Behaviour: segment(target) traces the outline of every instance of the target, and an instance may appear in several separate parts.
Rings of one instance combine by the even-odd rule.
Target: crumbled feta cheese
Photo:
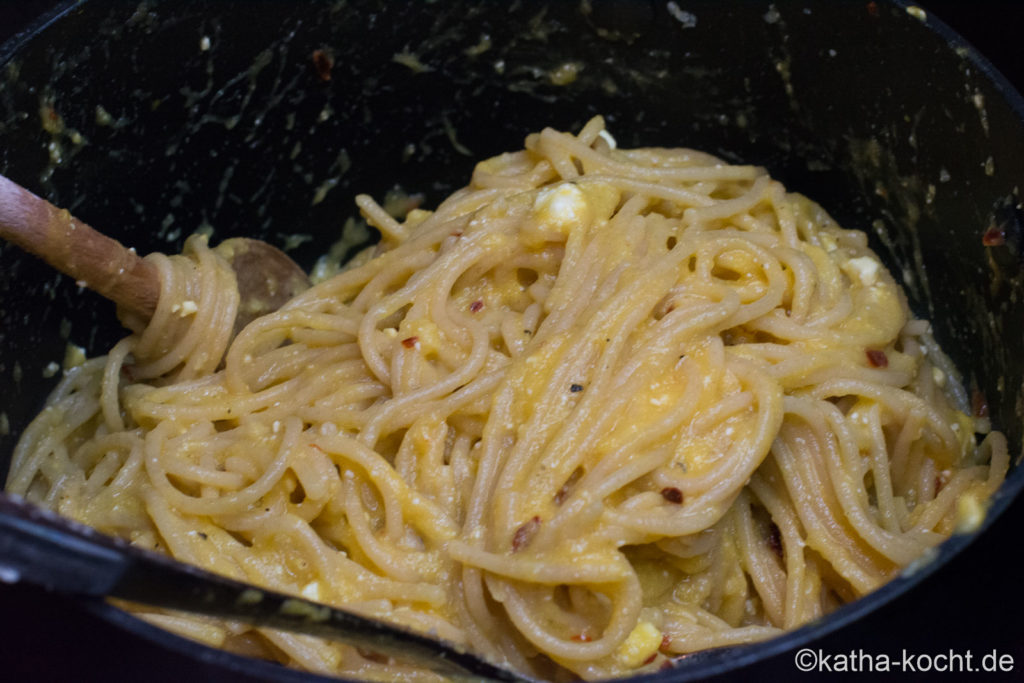
[[[187,300],[180,303],[181,304],[175,303],[171,308],[171,312],[176,313],[183,318],[196,313],[198,310],[198,306],[196,302],[191,300]]]
[[[618,648],[615,654],[616,659],[626,668],[636,668],[644,664],[647,659],[658,650],[664,637],[659,629],[648,621],[640,621],[623,643]]]
[[[587,204],[584,194],[574,183],[563,183],[554,187],[548,188],[540,192],[535,200],[534,207],[540,221],[550,226],[565,230],[577,224],[583,220]]]
[[[87,359],[86,353],[83,347],[71,343],[67,343],[63,365],[65,369],[70,369],[82,365]]]
[[[859,280],[860,283],[866,286],[871,286],[877,282],[880,265],[878,261],[868,256],[863,256],[848,260],[847,262],[843,264],[842,269],[854,280]]]
[[[319,601],[321,598],[320,586],[318,581],[313,581],[304,586],[300,594],[307,599],[313,601]]]
[[[907,7],[905,11],[911,16],[921,21],[926,21],[927,17],[927,13],[924,9],[916,5],[912,5]]]
[[[957,522],[956,529],[957,533],[970,533],[975,531],[980,527],[984,520],[985,516],[985,508],[973,493],[968,492],[962,495],[957,503],[957,511],[956,516]]]

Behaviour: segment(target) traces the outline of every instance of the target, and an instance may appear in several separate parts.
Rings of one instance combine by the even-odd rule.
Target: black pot
[[[217,1],[106,3],[95,1],[60,6],[0,50],[0,172],[142,251],[177,251],[188,234],[207,223],[217,239],[248,234],[285,246],[306,267],[336,239],[358,191],[380,197],[395,186],[426,193],[428,206],[466,182],[475,161],[521,145],[524,135],[547,125],[571,130],[601,112],[622,146],[689,146],[766,167],[789,187],[820,201],[843,226],[865,230],[890,270],[903,275],[916,313],[932,321],[939,341],[992,408],[993,421],[1019,454],[1024,406],[1024,227],[1018,194],[1024,186],[1024,101],[992,66],[933,16],[903,2],[761,2],[601,0],[503,5],[468,0],[410,4]],[[0,245],[0,425],[0,472],[6,472],[14,442],[56,381],[45,370],[70,340],[100,354],[123,334],[110,305],[9,246]],[[650,679],[680,681],[704,677],[802,646],[897,598],[963,549],[972,537],[956,536],[941,546],[937,560],[821,621],[766,643],[690,656],[681,668]],[[88,604],[90,612],[215,672],[297,681],[317,679],[184,641],[101,604]],[[992,502],[990,522],[1024,485],[1024,468],[1017,467]],[[564,64],[576,65],[576,79],[561,85],[552,73]],[[984,246],[983,237],[993,227],[1006,238],[1001,245]],[[939,641],[936,651],[958,645]]]

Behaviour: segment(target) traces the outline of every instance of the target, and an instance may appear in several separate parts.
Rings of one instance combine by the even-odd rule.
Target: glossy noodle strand
[[[969,530],[1008,469],[1005,439],[968,413],[964,388],[923,321],[913,319],[900,288],[869,248],[864,233],[840,228],[817,204],[787,190],[761,170],[684,149],[618,149],[597,117],[576,136],[550,129],[527,137],[525,149],[478,163],[471,182],[431,212],[415,209],[396,219],[365,194],[356,203],[383,238],[336,274],[231,337],[239,299],[233,273],[199,236],[178,256],[151,255],[164,284],[151,321],[124,320],[134,332],[106,355],[70,369],[17,447],[7,489],[137,544],[236,578],[401,623],[469,646],[521,670],[556,680],[621,676],[657,669],[682,653],[760,640],[799,626],[879,587],[958,529]],[[130,606],[141,618],[206,643],[316,671],[383,680],[434,680],[434,675],[333,642]]]

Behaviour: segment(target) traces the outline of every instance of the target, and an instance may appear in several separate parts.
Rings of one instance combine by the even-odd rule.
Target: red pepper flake
[[[663,651],[667,651],[671,645],[671,639],[668,634],[664,634],[660,645],[659,646],[659,650]]]
[[[934,484],[935,486],[935,490],[934,492],[937,496],[946,483],[941,475],[936,475]]]
[[[866,352],[867,359],[870,366],[876,368],[887,368],[889,364],[888,359],[884,351],[872,349],[868,349]]]
[[[569,492],[570,488],[568,484],[564,484],[555,495],[553,499],[556,505],[562,505],[567,497]]]
[[[767,540],[769,547],[780,559],[783,557],[783,548],[781,532],[778,526],[773,521],[769,528],[769,532]]]
[[[565,500],[575,485],[582,476],[583,472],[582,468],[577,467],[559,490],[554,497],[554,501],[556,505],[561,505]]]
[[[645,665],[649,664],[653,662],[657,656],[657,651],[652,653],[649,657],[644,660],[643,665]]]
[[[539,516],[534,516],[532,519],[525,523],[517,529],[513,536],[512,543],[512,551],[517,552],[527,545],[531,541],[533,537],[540,528],[541,520]]]
[[[572,636],[571,639],[576,642],[592,642],[592,637],[588,633],[584,632]]]
[[[482,309],[484,304],[481,300],[476,300],[469,305],[469,310],[474,313],[478,312]]]
[[[867,11],[870,16],[874,17],[878,17],[879,13],[878,6],[876,2],[873,0],[867,3]]]
[[[450,233],[451,236],[454,237],[458,238],[462,236],[463,234],[462,230],[458,230]]]
[[[683,493],[679,488],[673,487],[665,487],[660,492],[662,497],[667,501],[674,504],[683,504]]]
[[[989,407],[986,399],[983,393],[977,388],[972,389],[971,400],[972,412],[975,417],[982,418],[989,416]]]
[[[658,670],[663,671],[671,670],[675,668],[675,661],[672,659],[666,659],[660,666]]]
[[[135,378],[134,366],[130,365],[122,365],[121,370],[121,375],[126,378],[130,382],[135,382],[136,376]]]
[[[327,82],[331,80],[331,71],[334,65],[334,60],[332,55],[327,51],[323,49],[315,49],[312,54],[312,62],[317,75],[321,81]]]
[[[996,226],[991,226],[984,234],[982,238],[982,244],[989,247],[998,246],[1003,246],[1006,242],[1006,234],[1002,227]]]
[[[405,348],[411,349],[416,347],[419,341],[418,336],[412,336],[402,340],[401,343]]]
[[[368,660],[382,664],[387,664],[390,662],[390,658],[385,655],[360,648],[356,648],[359,655]]]

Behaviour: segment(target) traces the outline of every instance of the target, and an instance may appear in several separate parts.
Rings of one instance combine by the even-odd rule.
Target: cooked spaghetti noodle
[[[622,676],[656,669],[680,653],[759,640],[799,626],[880,586],[981,511],[1008,469],[1005,439],[970,417],[958,377],[860,232],[841,229],[820,207],[751,166],[728,165],[708,155],[684,149],[618,149],[597,118],[575,136],[548,129],[527,138],[526,149],[481,162],[468,185],[431,212],[414,210],[400,223],[365,195],[356,202],[383,240],[343,270],[230,338],[239,296],[228,266],[197,237],[180,257],[153,256],[164,285],[156,315],[106,355],[71,370],[17,445],[7,489],[90,525],[219,573],[411,626],[469,646],[514,668],[555,679]],[[141,617],[206,643],[316,671],[391,680],[430,680],[434,676],[336,643],[238,624],[137,609]]]

